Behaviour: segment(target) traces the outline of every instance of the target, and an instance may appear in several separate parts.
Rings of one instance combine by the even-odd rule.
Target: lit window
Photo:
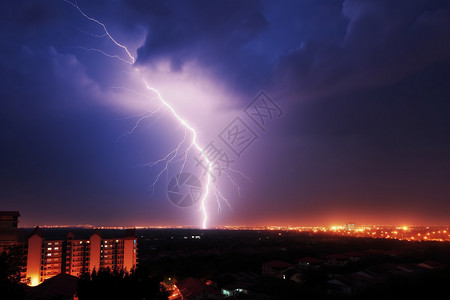
[[[54,250],[59,250],[59,247],[55,247]]]
[[[48,245],[51,246],[52,244],[53,243],[49,242]]]
[[[53,254],[49,253],[48,252],[47,256],[51,256]]]
[[[80,241],[80,244],[82,244],[82,241]]]
[[[50,247],[48,247],[47,250],[52,250],[52,248]]]

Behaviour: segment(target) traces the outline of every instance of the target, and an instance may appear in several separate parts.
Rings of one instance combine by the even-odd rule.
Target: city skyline
[[[213,228],[224,226],[305,226],[343,224],[354,221],[359,224],[424,225],[450,225],[450,139],[450,88],[450,4],[445,1],[334,1],[315,3],[308,1],[288,1],[282,5],[268,1],[227,1],[213,3],[206,1],[167,2],[119,1],[54,1],[44,3],[26,1],[21,5],[8,1],[1,15],[3,40],[1,49],[0,116],[2,146],[0,152],[0,201],[2,210],[21,211],[20,227],[90,224],[97,226],[185,226]],[[232,137],[233,130],[244,130],[246,135]],[[224,169],[213,169],[213,162]]]

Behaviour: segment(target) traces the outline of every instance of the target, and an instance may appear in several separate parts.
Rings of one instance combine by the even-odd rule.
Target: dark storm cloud
[[[20,6],[13,2],[2,5],[0,32],[3,38],[0,53],[1,78],[0,83],[0,138],[2,146],[0,150],[0,201],[2,208],[18,209],[27,217],[25,224],[41,223],[52,218],[58,223],[87,221],[98,213],[103,205],[121,206],[124,198],[129,197],[138,184],[149,199],[148,183],[143,180],[152,176],[135,167],[145,159],[136,153],[138,147],[131,139],[124,143],[117,138],[129,129],[130,123],[117,120],[122,117],[109,106],[102,89],[107,74],[114,70],[114,63],[103,58],[74,49],[69,33],[76,32],[73,27],[85,25],[78,17],[78,23],[70,23],[66,20],[76,21],[71,14],[70,6],[62,1],[47,2],[23,1]]]
[[[282,160],[281,164],[290,168],[287,185],[296,185],[298,192],[295,196],[288,192],[282,196],[291,199],[285,209],[296,206],[305,219],[309,218],[306,212],[302,214],[305,201],[309,205],[307,211],[316,206],[325,216],[330,211],[340,211],[341,216],[354,214],[358,210],[361,223],[372,214],[382,215],[386,210],[392,209],[392,215],[387,222],[407,216],[425,222],[419,218],[426,216],[427,222],[447,223],[446,215],[450,210],[447,204],[450,190],[444,183],[449,180],[450,154],[450,91],[447,84],[450,74],[450,12],[448,3],[440,1],[344,1],[342,13],[348,20],[345,34],[339,43],[324,41],[305,42],[295,53],[280,58],[276,79],[280,85],[284,84],[296,109],[286,116],[289,120],[285,131],[290,136],[296,136],[298,145],[290,150],[300,155]]]
[[[450,17],[449,4],[442,1],[357,1],[348,0],[343,2],[342,9],[342,14],[348,21],[345,34],[340,41],[333,43],[326,41],[305,41],[300,49],[292,54],[281,58],[278,67],[278,77],[283,79],[290,78],[292,85],[298,86],[298,92],[314,97],[319,97],[367,87],[380,86],[394,83],[408,75],[421,70],[434,63],[450,59]]]
[[[166,1],[163,6],[159,6],[153,13],[149,13],[147,18],[149,31],[143,46],[138,49],[138,64],[151,64],[162,59],[169,60],[174,71],[180,71],[187,62],[194,61],[201,66],[213,71],[215,75],[237,88],[264,83],[262,76],[268,75],[265,69],[269,63],[248,47],[249,43],[257,38],[268,27],[268,23],[263,14],[261,4],[257,1]],[[145,13],[152,10],[156,5],[152,2],[135,4],[135,8]]]

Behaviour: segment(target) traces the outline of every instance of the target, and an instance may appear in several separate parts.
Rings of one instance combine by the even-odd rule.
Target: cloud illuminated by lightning
[[[161,163],[165,166],[162,169],[157,175],[152,185],[152,189],[163,173],[168,171],[169,166],[177,156],[181,156],[183,160],[181,171],[182,171],[186,163],[188,153],[192,149],[198,150],[206,162],[206,168],[205,173],[206,179],[204,192],[200,202],[200,208],[203,215],[202,228],[207,228],[208,215],[206,206],[209,194],[213,191],[216,197],[219,209],[220,211],[220,200],[225,202],[231,209],[229,202],[215,185],[212,181],[212,177],[211,173],[213,169],[213,164],[205,153],[204,148],[201,147],[197,139],[197,133],[193,126],[183,119],[169,103],[165,100],[157,89],[149,85],[145,79],[142,79],[147,89],[156,95],[157,100],[162,104],[156,111],[146,112],[137,116],[139,118],[132,129],[124,135],[133,133],[143,119],[148,118],[158,111],[163,107],[169,110],[172,115],[185,129],[184,138],[178,143],[177,147],[162,158],[154,162],[145,165],[154,166]],[[89,16],[84,12],[80,8],[76,2],[74,3],[67,0],[63,0],[76,8],[81,15],[88,20],[97,24],[102,27],[104,34],[100,35],[88,34],[100,38],[107,37],[117,46],[124,50],[125,57],[109,54],[103,50],[94,48],[88,48],[78,45],[78,47],[85,50],[98,52],[108,57],[118,59],[123,62],[132,65],[135,63],[135,59],[126,46],[120,43],[115,39],[111,35],[104,24],[98,20]],[[239,187],[232,179],[228,173],[224,172],[237,188],[239,193]],[[230,169],[232,171],[245,176],[240,172]],[[188,142],[188,132],[191,137]],[[135,69],[139,74],[139,69]]]

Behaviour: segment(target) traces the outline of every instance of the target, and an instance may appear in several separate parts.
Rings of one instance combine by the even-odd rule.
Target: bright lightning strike
[[[126,62],[130,64],[134,64],[135,60],[135,59],[131,54],[127,48],[127,47],[121,44],[114,39],[110,34],[105,25],[101,22],[89,16],[82,11],[76,2],[74,3],[67,0],[63,0],[76,8],[82,16],[91,21],[96,23],[102,27],[104,31],[104,34],[117,46],[121,48],[126,52],[128,57],[131,61],[132,62],[126,61]]]
[[[135,124],[132,130],[126,133],[125,135],[131,134],[138,126],[143,119],[148,118],[163,107],[167,108],[175,119],[185,128],[185,132],[184,137],[174,150],[170,152],[164,157],[154,162],[146,165],[153,166],[159,163],[163,163],[164,167],[158,174],[151,187],[157,182],[162,174],[167,171],[169,166],[178,155],[182,152],[183,161],[181,172],[185,165],[189,151],[194,148],[200,152],[205,159],[207,168],[206,173],[206,180],[205,191],[201,199],[200,206],[203,216],[202,228],[207,228],[208,215],[207,212],[207,200],[211,190],[214,191],[220,211],[220,200],[222,200],[231,208],[229,202],[217,188],[212,181],[212,177],[211,173],[213,169],[213,164],[206,155],[203,149],[198,142],[196,130],[183,119],[176,111],[161,95],[159,91],[152,87],[143,79],[146,88],[154,93],[161,105],[156,111],[150,112],[145,112],[144,114],[138,115],[139,119]],[[135,59],[127,47],[115,40],[109,32],[104,24],[98,20],[89,16],[81,10],[77,3],[74,3],[67,0],[63,0],[76,8],[81,15],[88,20],[96,23],[103,28],[104,34],[100,35],[92,35],[100,38],[107,37],[117,46],[123,49],[126,54],[125,58],[115,55],[111,55],[100,49],[83,47],[79,45],[79,48],[89,51],[96,51],[108,57],[118,59],[128,64],[132,65],[135,63]],[[187,139],[187,131],[191,136],[190,142],[185,146],[184,151],[182,148]],[[237,187],[239,193],[239,187],[231,178],[227,173],[228,178],[232,181],[233,185]],[[232,170],[233,171],[245,177],[242,173]],[[140,71],[136,69],[138,73]]]
[[[200,153],[204,153],[204,149],[198,144],[197,138],[197,134],[194,128],[188,124],[185,120],[181,118],[172,106],[164,100],[160,93],[155,89],[149,86],[144,80],[147,88],[155,93],[158,97],[158,98],[165,107],[167,107],[172,114],[187,130],[191,132],[192,136],[191,142],[187,149],[189,150],[193,147],[199,151]],[[208,216],[207,217],[206,203],[209,192],[210,187],[212,183],[211,177],[212,167],[212,162],[208,159],[206,155],[204,155],[206,162],[207,166],[206,179],[206,183],[205,192],[201,200],[201,209],[204,217],[202,227],[206,229]],[[178,152],[181,142],[176,150]],[[168,165],[166,163],[166,170]],[[182,143],[185,141],[183,139]]]

